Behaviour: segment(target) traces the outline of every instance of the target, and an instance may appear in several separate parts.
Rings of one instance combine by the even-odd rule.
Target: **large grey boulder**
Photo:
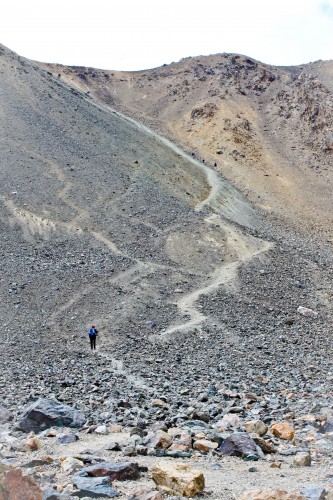
[[[257,457],[257,449],[255,441],[245,432],[235,432],[224,440],[220,448],[220,452],[224,455],[231,456],[236,456],[244,458],[247,457]]]
[[[63,427],[80,427],[85,423],[86,419],[83,413],[68,405],[62,403],[54,399],[48,399],[40,398],[26,409],[19,424],[20,429],[25,432],[33,432],[38,433],[52,426]]]
[[[77,475],[73,479],[73,485],[78,489],[73,493],[80,498],[86,498],[84,497],[93,498],[113,498],[119,495],[118,491],[111,486],[111,482],[110,478],[106,477],[85,478]]]
[[[107,476],[112,480],[124,481],[129,480],[137,480],[140,476],[140,470],[138,464],[133,462],[108,462],[104,461],[81,469],[76,475],[78,477],[103,477]]]

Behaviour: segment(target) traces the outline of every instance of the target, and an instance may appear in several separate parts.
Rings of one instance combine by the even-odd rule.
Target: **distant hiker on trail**
[[[96,349],[96,337],[98,333],[98,331],[95,326],[92,326],[89,331],[89,336],[91,349],[94,350]]]

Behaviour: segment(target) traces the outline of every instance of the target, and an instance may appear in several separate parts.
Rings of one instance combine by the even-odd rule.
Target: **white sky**
[[[151,0],[44,0],[2,0],[0,15],[0,43],[28,58],[46,62],[57,62],[69,65],[79,65],[118,70],[135,70],[152,68],[189,56],[205,55],[226,52],[240,53],[269,64],[280,65],[302,64],[320,59],[324,60],[333,59],[333,0],[169,0],[165,1]]]

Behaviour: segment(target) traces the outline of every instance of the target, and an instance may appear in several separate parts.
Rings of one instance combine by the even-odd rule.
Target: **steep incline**
[[[0,120],[1,174],[0,209],[2,240],[1,320],[4,327],[6,351],[11,362],[2,367],[10,376],[19,360],[23,361],[20,390],[25,395],[35,383],[26,381],[41,374],[33,370],[38,360],[43,373],[43,390],[54,391],[52,374],[58,365],[60,353],[64,360],[79,349],[79,357],[85,358],[86,343],[85,330],[91,322],[99,324],[105,359],[110,359],[109,344],[122,344],[125,335],[146,331],[151,317],[161,318],[153,333],[164,332],[183,311],[183,305],[177,302],[179,283],[185,285],[195,316],[195,299],[225,283],[229,262],[235,270],[233,279],[237,279],[236,269],[245,259],[236,251],[241,241],[248,242],[247,227],[254,233],[259,226],[259,219],[250,205],[237,191],[214,171],[147,127],[103,104],[93,102],[84,94],[75,90],[37,65],[1,47],[1,109]],[[122,360],[113,354],[113,364],[118,374],[123,373]],[[229,237],[232,222],[242,226],[236,239]],[[265,248],[259,244],[247,253],[247,260]],[[194,323],[200,327],[211,320],[207,314]],[[181,323],[180,330],[186,332],[193,326]]]
[[[288,224],[296,225],[299,229],[306,227],[306,231],[322,231],[330,233],[332,224],[332,198],[333,176],[331,167],[333,150],[333,101],[331,79],[333,61],[321,61],[300,67],[282,68],[266,65],[245,56],[234,54],[219,54],[213,56],[189,58],[167,66],[139,72],[102,71],[89,68],[71,68],[49,65],[50,69],[62,79],[88,93],[97,101],[111,105],[144,121],[190,151],[195,151],[196,155],[218,170],[237,187],[259,208],[274,216],[284,217]]]

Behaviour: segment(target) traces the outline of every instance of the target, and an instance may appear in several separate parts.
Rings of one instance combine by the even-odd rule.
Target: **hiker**
[[[96,349],[96,337],[98,333],[98,331],[95,326],[92,326],[89,331],[89,336],[91,349],[94,350]]]

